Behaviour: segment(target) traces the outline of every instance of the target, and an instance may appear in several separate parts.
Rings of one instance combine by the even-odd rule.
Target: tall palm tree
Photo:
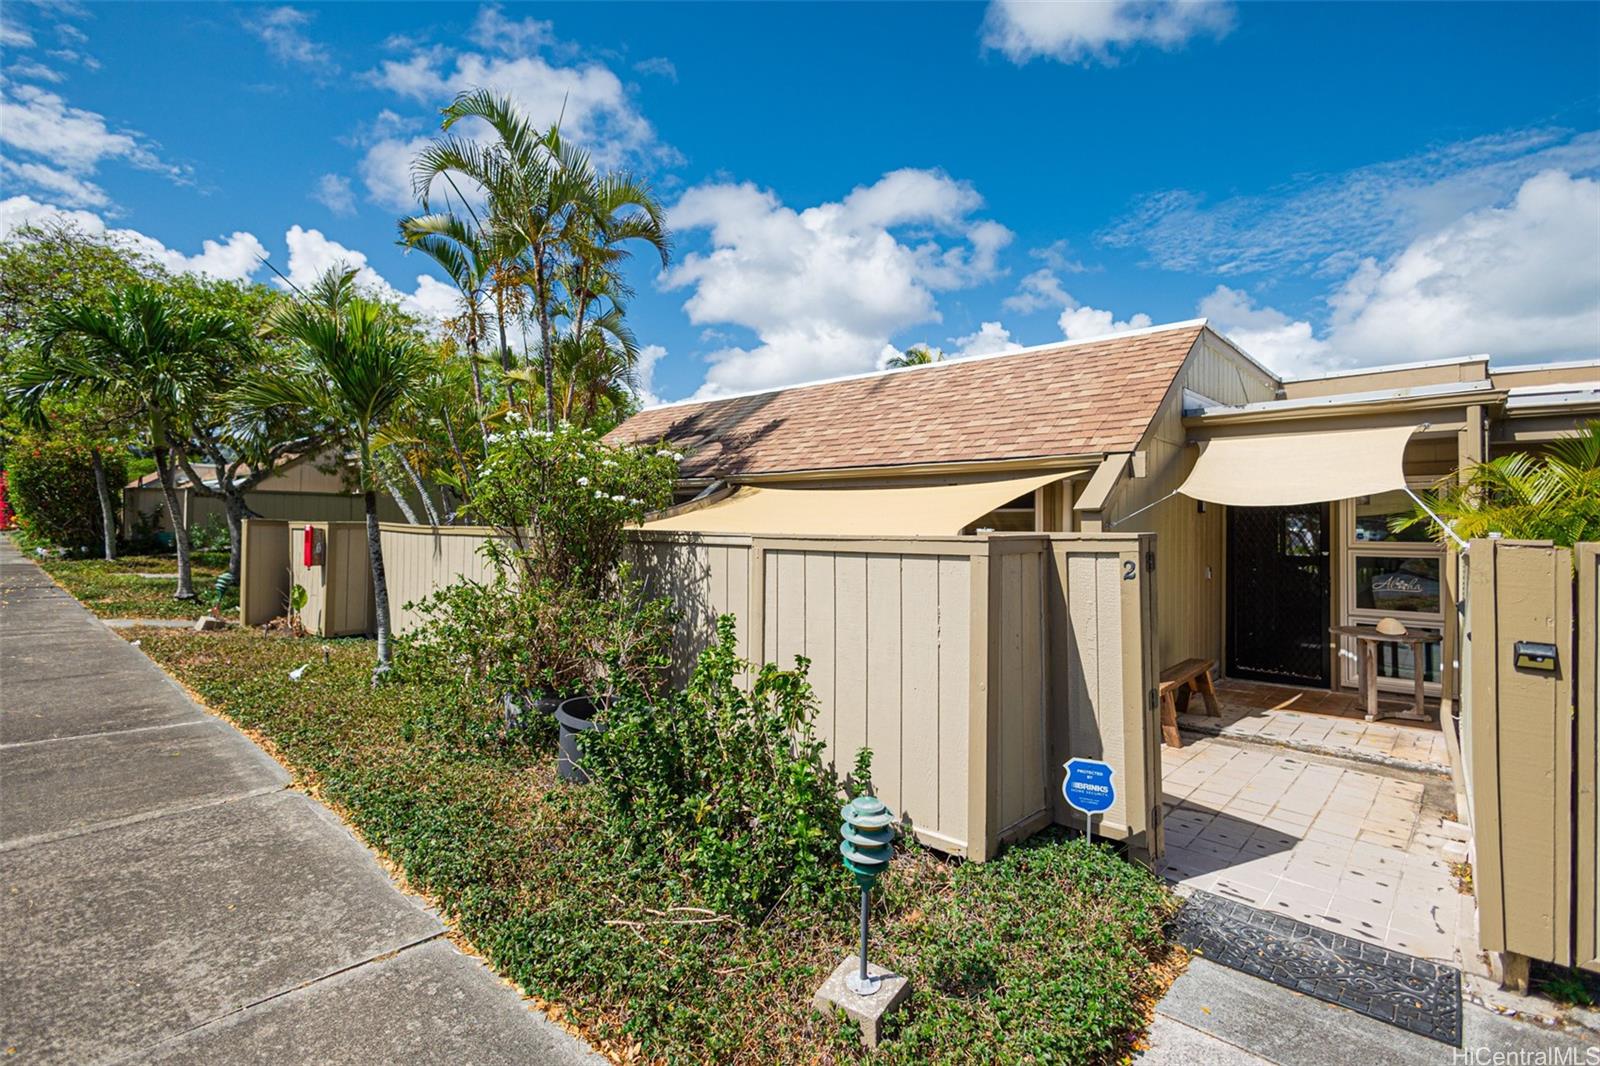
[[[436,179],[465,179],[486,197],[491,226],[504,237],[508,260],[519,260],[539,332],[546,425],[552,429],[557,417],[554,352],[558,311],[564,301],[574,306],[573,335],[582,337],[589,310],[583,291],[566,291],[570,263],[588,254],[610,269],[628,253],[620,246],[639,239],[656,248],[664,266],[670,254],[663,209],[646,183],[623,173],[598,174],[586,153],[564,139],[557,128],[542,131],[520,113],[508,97],[479,90],[463,93],[443,112],[442,129],[448,133],[425,148],[413,165],[413,182],[425,208]],[[447,132],[465,118],[479,118],[491,127],[496,139],[487,145]]]
[[[252,378],[235,391],[235,401],[246,409],[284,408],[327,424],[333,440],[357,452],[377,622],[377,661],[372,678],[376,681],[389,670],[392,660],[389,605],[377,511],[378,474],[373,443],[411,391],[425,384],[432,370],[428,351],[415,332],[391,309],[356,292],[355,271],[339,266],[326,272],[304,297],[281,305],[272,315],[268,327],[289,345],[288,365],[282,373]]]
[[[943,352],[932,349],[924,345],[917,345],[908,349],[903,353],[889,358],[884,364],[886,368],[901,368],[926,365],[944,361],[946,357]]]
[[[216,312],[185,308],[178,300],[150,283],[136,282],[113,291],[105,307],[83,302],[50,307],[41,320],[39,360],[19,372],[13,384],[24,402],[35,403],[45,395],[91,389],[134,410],[148,435],[173,532],[178,560],[177,600],[193,599],[189,535],[176,499],[172,443],[185,412],[202,406],[214,381],[208,363],[248,347],[248,334],[233,320]]]

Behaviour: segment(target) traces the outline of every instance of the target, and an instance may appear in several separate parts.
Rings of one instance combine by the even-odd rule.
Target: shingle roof
[[[1094,341],[1066,344],[984,359],[964,360],[711,401],[676,404],[644,410],[610,433],[608,440],[638,443],[665,441],[689,454],[680,468],[684,477],[710,477],[898,465],[1016,459],[1129,450],[1137,443],[1205,323],[1192,322]]]

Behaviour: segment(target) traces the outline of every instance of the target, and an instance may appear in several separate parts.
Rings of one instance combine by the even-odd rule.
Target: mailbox
[[[1558,650],[1556,644],[1525,641],[1515,641],[1514,646],[1514,663],[1516,668],[1549,673],[1556,673],[1558,668]]]
[[[306,526],[303,530],[303,565],[307,567],[318,566],[322,564],[324,556],[324,543],[319,530],[313,526]]]

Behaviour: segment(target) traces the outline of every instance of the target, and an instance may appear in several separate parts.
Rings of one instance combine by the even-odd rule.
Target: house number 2
[[[1123,562],[1123,580],[1134,580],[1136,576],[1136,563],[1130,560]]]

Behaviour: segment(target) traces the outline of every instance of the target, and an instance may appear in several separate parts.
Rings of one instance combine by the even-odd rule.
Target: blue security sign
[[[1064,764],[1066,774],[1062,788],[1062,793],[1067,803],[1075,809],[1088,814],[1102,813],[1111,808],[1115,800],[1114,768],[1104,762],[1081,758],[1073,758]]]

